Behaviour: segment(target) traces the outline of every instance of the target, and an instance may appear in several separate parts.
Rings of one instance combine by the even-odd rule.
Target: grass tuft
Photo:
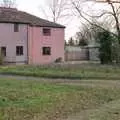
[[[49,78],[53,78],[72,79],[103,79],[110,80],[114,79],[115,80],[119,80],[120,78],[120,68],[116,66],[98,65],[92,65],[84,64],[82,65],[68,65],[61,66],[63,65],[58,65],[40,66],[26,66],[28,65],[22,66],[8,66],[0,67],[0,74],[7,74],[14,75],[29,76],[40,77]]]

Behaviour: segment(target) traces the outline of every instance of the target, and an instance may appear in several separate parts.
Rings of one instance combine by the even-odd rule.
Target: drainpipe
[[[27,64],[29,64],[29,25],[27,25]]]

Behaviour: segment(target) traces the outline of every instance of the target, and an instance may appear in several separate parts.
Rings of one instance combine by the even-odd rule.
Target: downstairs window
[[[51,55],[51,47],[43,47],[42,50],[43,55]]]
[[[23,46],[16,46],[16,55],[18,56],[22,56],[23,54]]]

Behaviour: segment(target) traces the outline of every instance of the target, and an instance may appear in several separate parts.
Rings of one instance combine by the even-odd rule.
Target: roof
[[[8,8],[0,7],[0,23],[17,23],[28,24],[32,26],[48,27],[61,28],[65,28],[65,26],[52,22],[51,22],[47,20],[45,20],[30,14],[22,11],[20,11],[14,8]]]

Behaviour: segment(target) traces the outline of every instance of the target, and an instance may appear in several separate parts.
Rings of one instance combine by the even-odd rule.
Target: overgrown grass
[[[110,103],[103,106],[98,109],[94,110],[89,112],[88,117],[90,120],[94,120],[92,119],[97,120],[119,120],[120,118],[120,100],[115,100],[117,101],[110,102]]]
[[[120,67],[116,66],[111,66],[103,65],[103,66],[98,64],[94,65],[95,64],[89,65],[84,64],[82,65],[57,65],[41,66],[10,66],[0,67],[0,73],[3,74],[21,75],[26,76],[43,77],[50,78],[61,78],[78,79],[120,79]]]
[[[97,108],[102,105],[110,102],[115,100],[119,100],[120,98],[120,93],[119,95],[120,88],[118,88],[100,87],[96,86],[96,87],[79,86],[71,85],[62,85],[57,83],[53,83],[43,82],[33,80],[24,80],[8,79],[4,79],[0,78],[0,120],[56,120],[57,118],[66,117],[72,113],[80,112],[84,110]]]

